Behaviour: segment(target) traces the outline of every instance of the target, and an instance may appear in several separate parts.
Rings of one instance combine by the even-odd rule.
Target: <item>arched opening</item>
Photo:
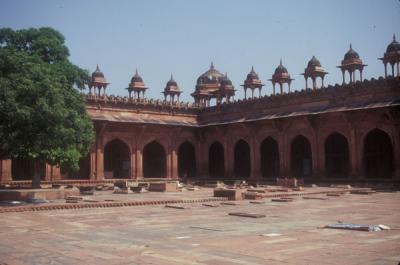
[[[390,178],[393,174],[394,170],[393,151],[393,147],[390,138],[387,133],[379,129],[374,129],[368,133],[364,140],[364,168],[366,177],[371,178]]]
[[[247,142],[243,140],[239,140],[235,145],[234,150],[234,173],[236,178],[239,179],[245,179],[249,178],[251,165],[250,164],[250,148]]]
[[[312,156],[311,147],[310,143],[307,138],[301,135],[297,135],[294,139],[291,144],[291,168],[292,176],[299,178],[308,177],[312,176]]]
[[[120,179],[125,178],[129,178],[130,174],[130,151],[128,146],[122,141],[118,139],[114,139],[116,140],[111,141],[105,146],[104,151],[104,170],[105,178],[116,178]]]
[[[265,178],[274,178],[279,177],[279,153],[278,144],[273,138],[269,137],[266,137],[261,144],[260,150],[261,156],[261,165],[262,177]]]
[[[45,177],[45,163],[29,159],[25,159],[15,158],[16,159],[12,159],[12,179],[15,180],[33,180],[34,175],[36,170],[38,170],[42,181]],[[36,165],[36,169],[35,168]]]
[[[178,153],[178,174],[180,178],[192,178],[196,176],[196,161],[195,150],[194,146],[190,143],[188,142],[184,142],[179,146]]]
[[[341,134],[335,132],[327,137],[325,144],[325,162],[326,172],[329,177],[341,178],[348,177],[350,172],[349,150],[348,145],[347,139]]]
[[[224,178],[225,174],[224,152],[224,149],[222,144],[218,142],[215,142],[210,146],[209,151],[209,173],[211,178]]]
[[[166,153],[162,145],[155,141],[153,141],[146,145],[143,150],[143,174],[144,178],[166,178]]]

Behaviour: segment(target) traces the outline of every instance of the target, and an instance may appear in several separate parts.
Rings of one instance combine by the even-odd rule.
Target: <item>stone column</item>
[[[232,150],[231,146],[226,139],[223,143],[224,149],[224,163],[225,169],[224,167],[225,174],[225,178],[233,178],[234,176],[234,150]]]
[[[171,165],[171,178],[174,179],[178,179],[178,159],[177,152],[176,148],[173,147],[171,153],[172,164]]]
[[[102,141],[102,135],[98,135],[100,136],[97,136],[96,151],[96,167],[97,165],[96,172],[97,172],[96,176],[96,180],[104,180],[104,149]]]
[[[142,179],[144,178],[143,173],[143,159],[142,148],[138,148],[140,147],[136,148],[136,179]]]
[[[291,155],[290,144],[287,132],[282,132],[277,140],[278,141],[280,170],[279,169],[280,176],[289,176],[291,175],[290,164],[290,153]]]
[[[250,142],[251,154],[251,179],[254,179],[261,180],[262,176],[261,176],[260,149],[260,145],[257,140],[253,137]]]
[[[97,172],[97,161],[96,157],[97,155],[96,148],[94,147],[92,147],[89,154],[90,158],[90,170],[89,174],[90,180],[96,180]]]
[[[135,141],[131,147],[130,160],[130,179],[135,179],[137,177],[136,174],[136,144]]]
[[[0,183],[3,182],[7,182],[12,181],[12,161],[11,159],[8,159],[4,160],[0,160]]]

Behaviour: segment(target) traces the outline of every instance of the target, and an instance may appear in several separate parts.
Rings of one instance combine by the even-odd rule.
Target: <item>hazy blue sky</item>
[[[376,59],[382,56],[394,33],[400,38],[400,0],[320,1],[315,0],[303,1],[255,1],[214,0],[192,1],[185,0],[145,1],[71,1],[49,0],[36,1],[0,0],[0,27],[10,27],[14,29],[49,26],[59,30],[66,38],[73,63],[92,72],[98,63],[110,83],[108,94],[127,95],[126,88],[137,67],[149,89],[146,96],[161,98],[161,92],[172,73],[183,91],[182,99],[192,101],[190,94],[194,89],[197,77],[208,69],[211,61],[214,61],[215,67],[223,73],[227,72],[238,91],[236,98],[241,98],[243,94],[240,86],[253,64],[260,77],[267,85],[263,93],[272,91],[272,86],[268,80],[281,59],[294,79],[293,88],[301,90],[304,86],[304,79],[301,75],[309,59],[314,55],[321,61],[323,67],[330,73],[326,78],[328,84],[341,83],[341,73],[336,67],[341,61],[351,42],[367,66],[364,73],[365,78],[377,77],[383,74],[383,64]]]

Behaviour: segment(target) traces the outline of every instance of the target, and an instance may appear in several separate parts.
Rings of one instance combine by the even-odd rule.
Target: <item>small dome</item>
[[[137,68],[135,74],[132,78],[131,81],[131,83],[135,82],[139,82],[143,83],[143,79],[142,78],[138,73]]]
[[[171,73],[171,77],[169,81],[168,81],[166,86],[168,87],[171,86],[177,86],[177,82],[173,79],[173,75]]]
[[[197,84],[212,84],[220,82],[220,79],[225,76],[213,67],[215,66],[211,63],[210,69],[201,75],[197,80]]]
[[[310,68],[317,67],[321,67],[321,64],[319,60],[318,60],[314,55],[308,63],[307,67]]]
[[[275,70],[275,74],[289,73],[288,72],[288,70],[282,65],[282,61],[281,59],[280,64]]]
[[[393,40],[387,47],[386,51],[387,53],[396,52],[400,51],[400,43],[396,41],[395,35],[393,35]]]
[[[253,66],[250,72],[247,76],[246,80],[252,80],[257,79],[258,81],[259,77],[258,74],[254,71],[254,67]]]
[[[360,59],[359,55],[356,51],[352,49],[352,45],[350,43],[350,48],[348,52],[344,55],[344,60],[359,59]]]
[[[226,73],[225,76],[222,77],[220,82],[221,84],[221,86],[232,86],[232,83],[230,79],[228,77]]]
[[[97,77],[104,78],[104,76],[103,72],[101,72],[98,65],[97,64],[96,69],[92,74],[92,79],[96,78]]]

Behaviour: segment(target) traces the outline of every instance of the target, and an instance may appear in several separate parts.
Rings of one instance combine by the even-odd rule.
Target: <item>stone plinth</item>
[[[40,198],[41,199],[49,200],[64,199],[70,196],[80,196],[80,191],[76,188],[69,189],[29,189],[7,190],[0,190],[0,201],[11,200],[16,200],[23,201],[34,198],[36,199]]]
[[[177,182],[156,182],[154,183],[150,183],[148,191],[164,192],[174,192],[178,191],[178,187]]]

